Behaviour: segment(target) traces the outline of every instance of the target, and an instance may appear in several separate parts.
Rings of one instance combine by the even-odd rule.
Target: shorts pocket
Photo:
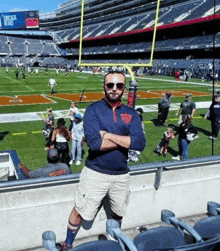
[[[88,200],[86,193],[81,189],[79,188],[81,187],[78,187],[75,194],[75,204],[76,208],[80,209],[82,211],[85,207]]]

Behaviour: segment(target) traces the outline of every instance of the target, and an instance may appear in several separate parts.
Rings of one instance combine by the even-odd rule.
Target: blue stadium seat
[[[156,251],[212,251],[217,250],[219,251],[219,249],[215,249],[217,242],[218,244],[220,240],[219,236],[216,237],[203,242],[192,244],[176,247],[175,248],[159,249],[153,250]]]
[[[80,245],[71,249],[71,251],[138,251],[133,243],[127,236],[122,233],[118,222],[112,219],[106,221],[106,229],[108,234],[116,240],[103,240],[88,242]],[[49,250],[52,251],[59,251],[56,247],[56,236],[54,232],[52,231],[45,231],[42,236],[42,240],[44,248]]]
[[[70,251],[123,251],[123,250],[119,244],[118,242],[109,240],[102,240],[100,241],[94,241],[82,244],[78,246],[71,249]]]
[[[137,235],[134,239],[134,243],[137,248],[138,251],[152,251],[157,249],[166,248],[173,248],[179,246],[185,245],[185,242],[183,234],[177,229],[173,227],[167,227],[160,227],[151,229],[144,231]]]
[[[220,242],[220,235],[219,235],[207,240],[203,240],[199,234],[190,226],[184,222],[177,219],[174,213],[168,210],[162,210],[161,214],[161,218],[165,223],[175,226],[173,227],[160,227],[151,229],[143,232],[137,235],[134,239],[134,243],[136,246],[138,251],[212,251],[216,244]],[[184,239],[183,230],[189,233],[197,242],[193,244],[186,244]]]
[[[206,217],[200,220],[194,225],[194,229],[198,232],[203,239],[209,239],[215,237],[216,235],[220,235],[220,204],[213,202],[208,202],[207,207],[210,217]],[[214,250],[220,250],[220,243],[218,243],[215,248]]]

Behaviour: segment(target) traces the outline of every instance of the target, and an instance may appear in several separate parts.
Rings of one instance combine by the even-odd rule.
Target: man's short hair
[[[47,159],[49,163],[55,163],[59,161],[59,154],[57,149],[55,148],[49,150],[47,155]]]
[[[104,77],[104,83],[105,85],[105,80],[108,75],[111,74],[120,74],[124,76],[124,77],[126,81],[126,76],[125,75],[122,71],[116,70],[112,70],[108,72]]]

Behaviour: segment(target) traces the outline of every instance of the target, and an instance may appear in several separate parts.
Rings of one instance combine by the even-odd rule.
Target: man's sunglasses
[[[106,89],[113,89],[115,84],[117,86],[115,87],[119,90],[123,90],[125,86],[125,84],[123,83],[115,83],[117,84],[113,83],[107,83],[104,85],[108,88]]]

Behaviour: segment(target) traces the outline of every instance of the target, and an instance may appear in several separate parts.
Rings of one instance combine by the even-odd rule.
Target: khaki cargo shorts
[[[75,197],[75,208],[84,220],[90,221],[93,220],[95,216],[103,198],[108,194],[110,199],[111,210],[117,215],[122,217],[125,215],[127,206],[129,202],[130,188],[130,174],[128,173],[120,175],[110,175],[101,173],[90,169],[85,166],[82,170],[80,177],[80,181],[77,187]]]

